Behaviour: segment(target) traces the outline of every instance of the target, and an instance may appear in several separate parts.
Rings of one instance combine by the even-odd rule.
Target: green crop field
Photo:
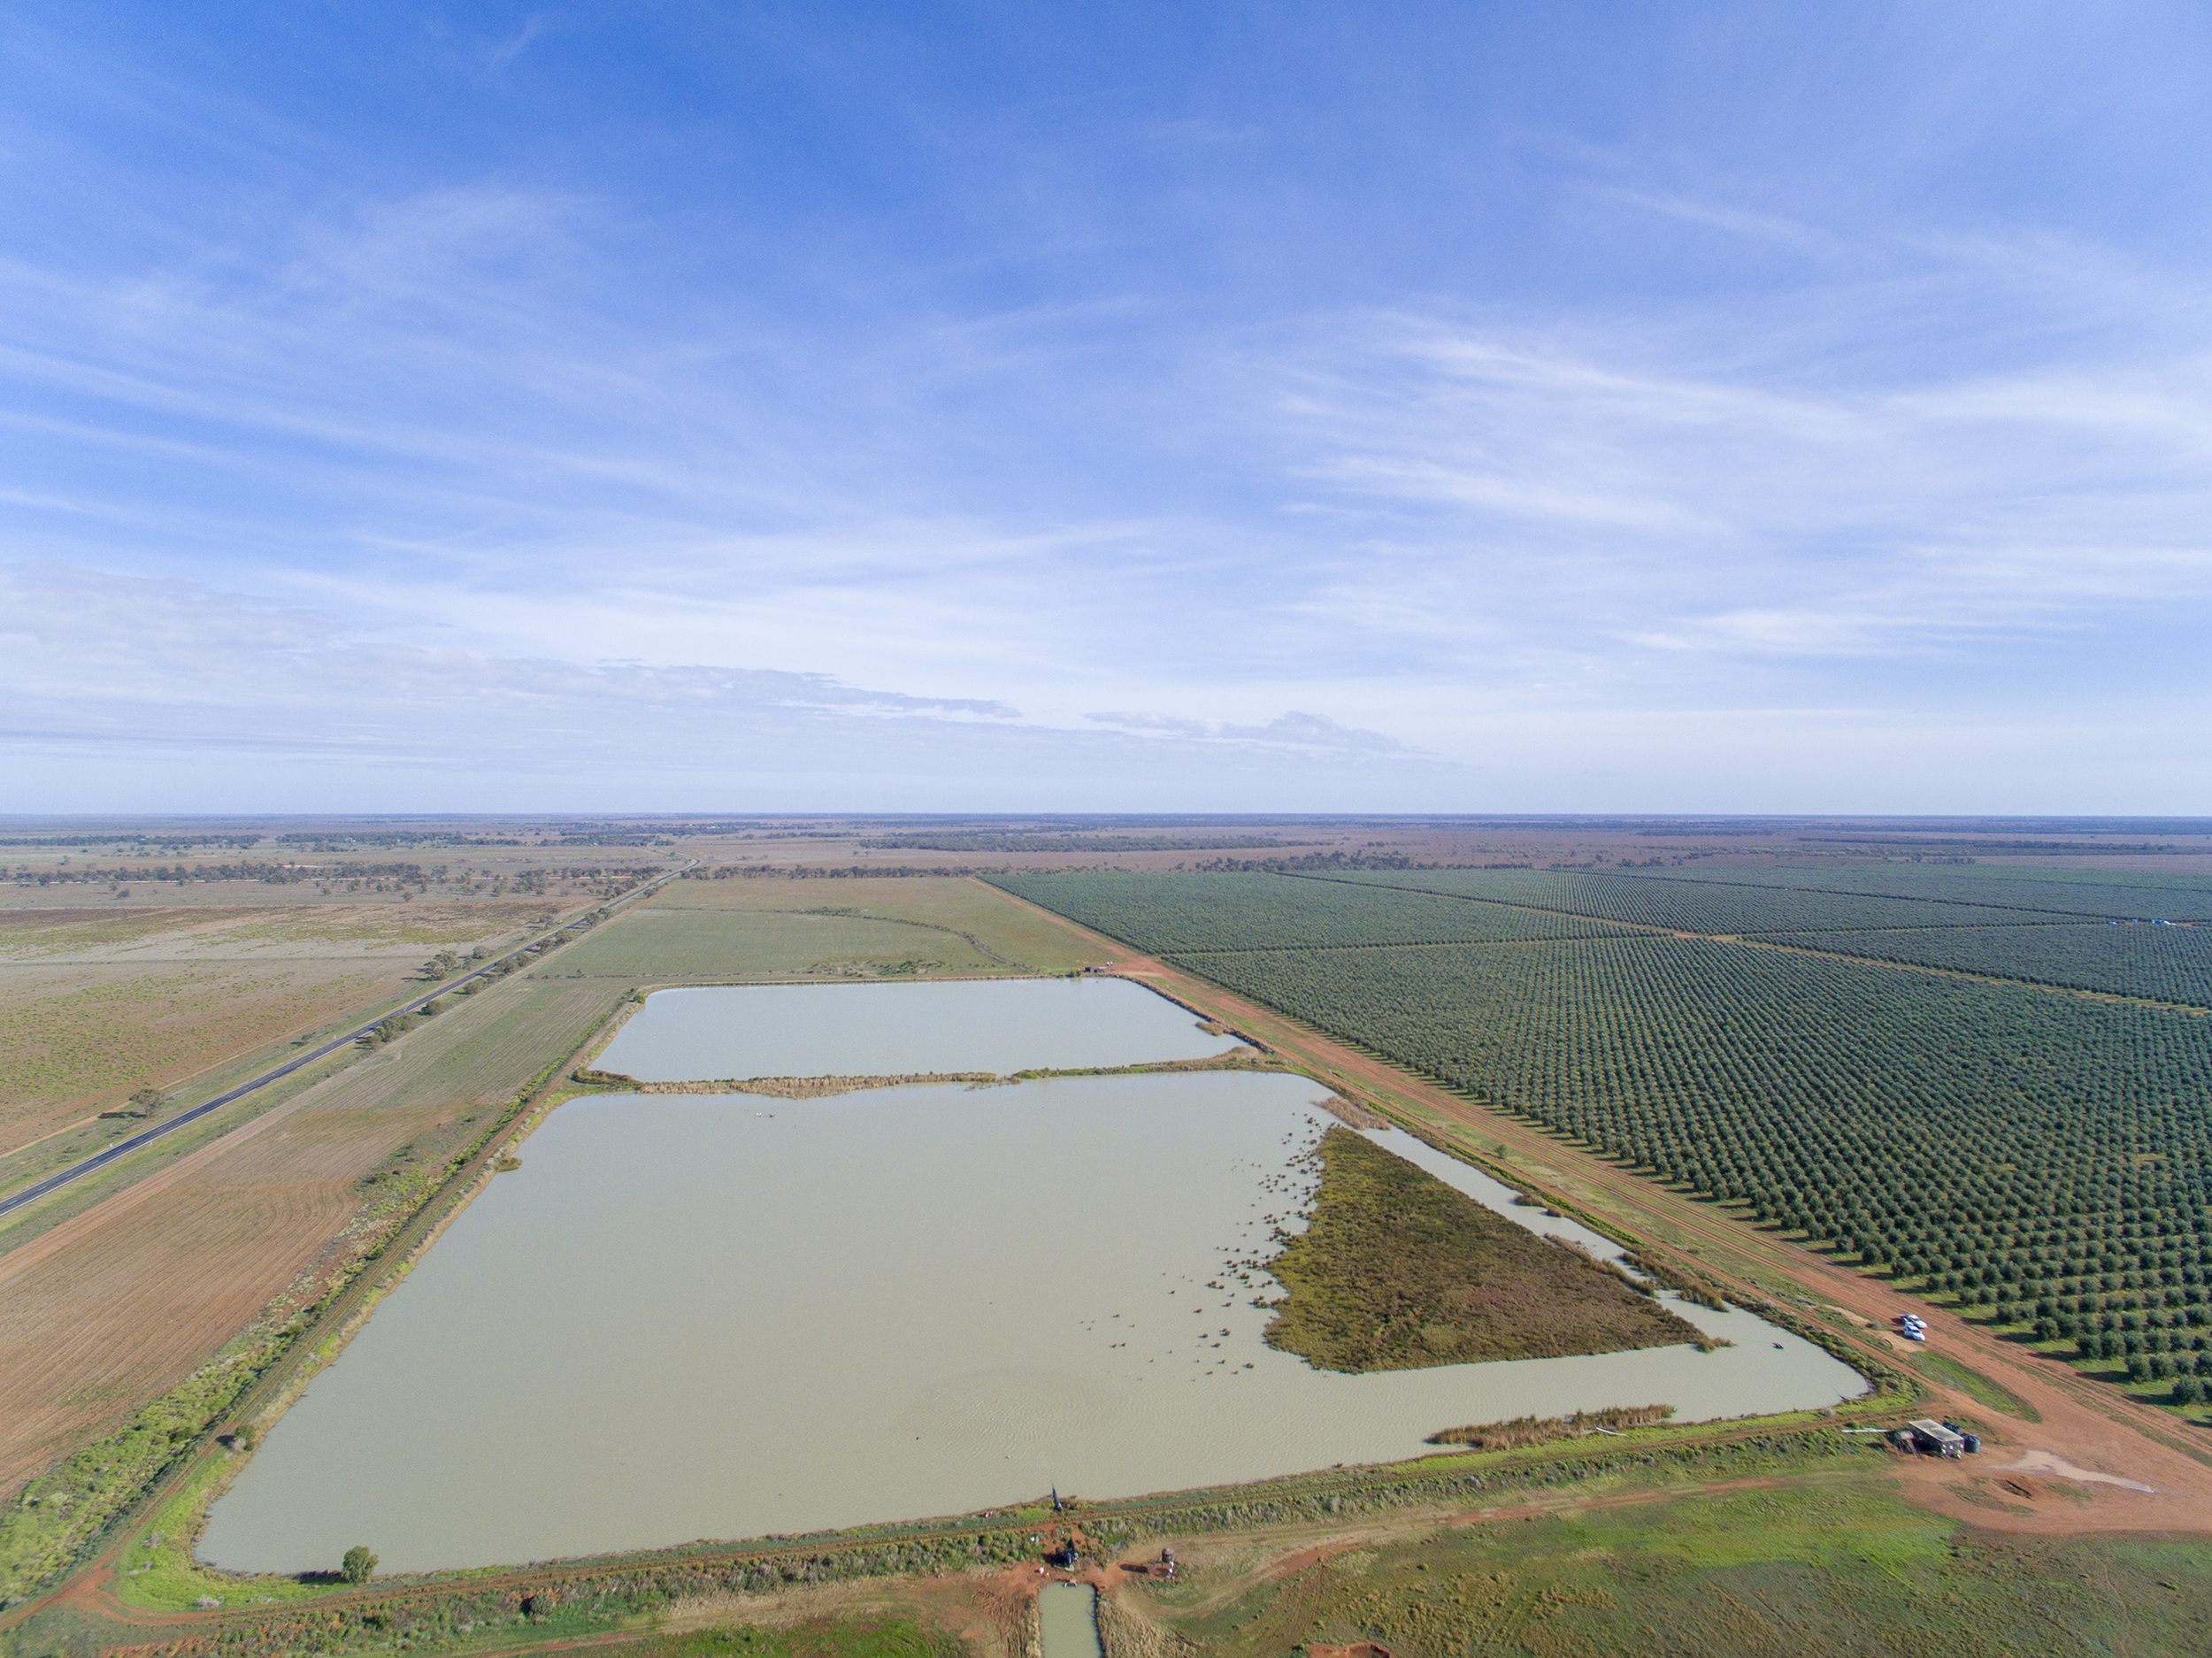
[[[2175,920],[2212,920],[2212,879],[2200,875],[2070,868],[2045,864],[1950,865],[1897,864],[1857,864],[1814,868],[1721,868],[1673,871],[1663,876],[1635,877],[1734,887],[1916,899],[1933,902],[1992,905],[2061,916]]]
[[[534,971],[541,976],[610,977],[641,981],[872,976],[903,969],[907,973],[988,973],[999,966],[957,933],[899,922],[837,913],[643,907],[610,921],[581,941],[561,949]]]
[[[1815,1240],[2006,1321],[2035,1321],[2042,1336],[2113,1345],[2155,1378],[2211,1374],[2212,1022],[2200,1016],[1717,940],[1642,934],[1454,947],[1177,951],[1175,962],[1340,1037]],[[1006,884],[1042,904],[1061,902],[1118,937],[1143,931],[1181,889],[1164,885],[1125,922],[1105,900],[1165,879],[1126,874],[1102,888],[1097,878],[1010,877]]]
[[[1112,871],[1048,877],[1033,892],[1026,878],[1006,878],[1001,885],[1148,952],[1344,947],[1563,938],[1617,933],[1622,930],[1601,920],[1463,902],[1417,892],[1394,892],[1268,873],[1189,874]]]
[[[557,979],[544,982],[524,980],[475,997],[448,997],[436,1018],[323,1086],[303,1120],[313,1122],[315,1114],[332,1113],[350,1119],[365,1111],[411,1111],[443,1103],[491,1105],[511,1096],[536,1071],[579,1042],[593,1021],[613,1010],[621,993],[603,982],[562,983]]]
[[[2037,983],[2201,1006],[2212,1006],[2212,928],[2103,923],[2019,927],[1766,934],[1767,941],[1893,962],[1935,966]]]
[[[976,881],[941,878],[892,878],[861,880],[681,881],[546,957],[533,976],[620,978],[634,983],[994,975],[1064,971],[1102,959],[1099,951],[1073,931]]]
[[[856,879],[687,879],[671,884],[650,901],[652,909],[724,912],[811,912],[888,922],[952,933],[1010,971],[1033,973],[1064,972],[1111,958],[1079,932],[972,878],[928,876]]]
[[[1832,929],[1997,926],[2048,920],[2047,915],[2001,907],[1997,901],[1978,905],[1815,891],[1741,887],[1714,881],[1532,871],[1450,870],[1348,873],[1339,878],[1344,883],[1439,893],[1498,904],[1522,905],[1669,930],[1724,935]]]

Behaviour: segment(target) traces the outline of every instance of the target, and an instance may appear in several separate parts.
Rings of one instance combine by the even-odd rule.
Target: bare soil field
[[[439,1018],[0,1257],[0,1370],[10,1384],[0,1401],[0,1491],[11,1492],[59,1454],[116,1424],[136,1405],[176,1384],[267,1309],[312,1301],[315,1281],[338,1268],[379,1214],[411,1210],[426,1177],[467,1135],[476,1117],[504,1101],[612,1006],[616,992],[602,983],[511,981],[465,1000]]]

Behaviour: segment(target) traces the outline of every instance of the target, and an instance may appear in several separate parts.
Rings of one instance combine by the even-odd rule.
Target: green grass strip
[[[2040,1423],[2039,1411],[1999,1384],[1946,1355],[1932,1352],[1912,1354],[1911,1361],[1931,1378],[1966,1393],[1979,1403],[2024,1422]]]

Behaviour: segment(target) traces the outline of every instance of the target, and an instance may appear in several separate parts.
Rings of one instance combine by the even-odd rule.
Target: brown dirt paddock
[[[404,1196],[409,1173],[438,1165],[487,1109],[503,1101],[612,1004],[615,993],[602,985],[513,980],[463,1002],[452,1011],[0,1257],[0,1370],[10,1381],[0,1404],[0,1493],[10,1493],[71,1447],[111,1429],[140,1403],[182,1380],[280,1296],[312,1300],[307,1282],[338,1268],[353,1241],[345,1236],[368,1207]]]

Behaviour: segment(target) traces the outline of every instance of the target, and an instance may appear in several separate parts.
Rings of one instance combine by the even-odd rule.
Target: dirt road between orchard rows
[[[1916,1500],[1962,1520],[2001,1530],[2062,1533],[2112,1530],[2212,1532],[2212,1440],[2167,1414],[2075,1371],[2070,1365],[2000,1339],[1948,1310],[1825,1259],[1511,1115],[1471,1102],[1397,1064],[1358,1051],[1289,1017],[1161,960],[1124,951],[1105,971],[1150,984],[1272,1048],[1324,1080],[1336,1078],[1377,1102],[1473,1130],[1482,1144],[1506,1146],[1510,1163],[1540,1186],[1548,1173],[1610,1201],[1596,1206],[1646,1234],[1653,1225],[1751,1261],[1864,1322],[1850,1337],[1901,1369],[1904,1345],[1885,1332],[1908,1309],[1930,1321],[1930,1350],[1948,1355],[1998,1382],[2041,1416],[2041,1423],[2022,1423],[1923,1375],[1939,1410],[1987,1423],[2001,1443],[1966,1463],[1928,1458],[1900,1461],[1900,1476]],[[1954,1486],[1986,1485],[2001,1476],[2053,1498],[2016,1514],[1980,1496],[1963,1497]],[[1720,1261],[1692,1247],[1699,1270],[1756,1289]],[[2042,1471],[2056,1463],[2150,1487],[2148,1491]],[[1053,917],[1083,937],[1116,944],[1064,917]],[[2030,1466],[2007,1476],[2000,1467],[2025,1456]]]

